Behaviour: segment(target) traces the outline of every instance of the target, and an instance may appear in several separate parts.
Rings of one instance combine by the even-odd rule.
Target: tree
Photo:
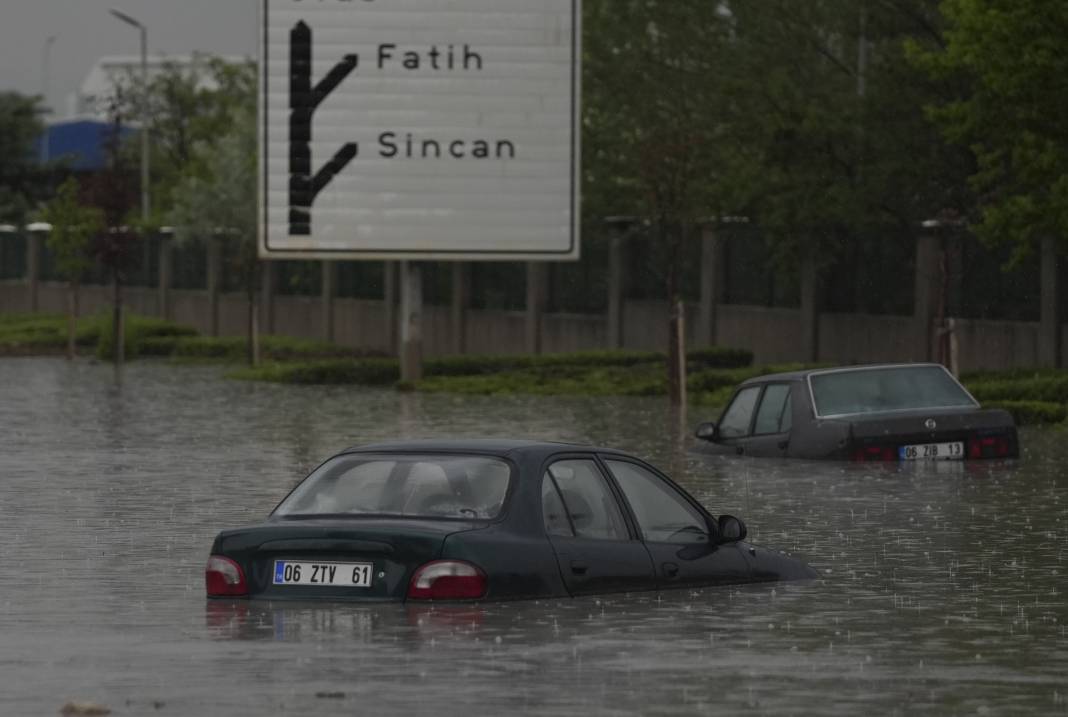
[[[43,194],[47,178],[39,166],[33,152],[33,143],[42,131],[40,98],[27,96],[11,92],[0,93],[0,223],[23,224],[26,213]]]
[[[194,158],[206,171],[203,175],[191,172],[174,189],[174,207],[169,217],[175,228],[175,237],[178,242],[206,239],[214,241],[224,240],[236,243],[231,269],[239,273],[248,301],[248,356],[251,364],[258,364],[258,325],[257,298],[259,272],[258,249],[257,139],[254,115],[244,111],[236,111],[228,132],[214,142],[203,142],[194,147]]]
[[[145,86],[139,73],[132,73],[120,81],[117,90],[120,111],[125,117],[140,119],[147,108],[151,147],[153,225],[160,226],[172,208],[175,188],[191,173],[207,176],[203,153],[197,153],[197,147],[215,140],[230,131],[236,111],[256,113],[257,67],[252,61],[234,63],[206,55],[194,55],[191,63],[166,62]],[[140,148],[132,143],[125,151],[134,159]]]
[[[140,236],[135,227],[140,226],[136,213],[139,203],[139,176],[137,165],[128,160],[128,153],[123,151],[123,117],[118,110],[120,103],[116,101],[112,110],[112,127],[105,144],[105,151],[108,161],[107,169],[88,180],[85,194],[87,202],[101,211],[104,218],[104,229],[97,234],[92,243],[92,253],[107,270],[112,279],[113,297],[112,346],[116,365],[122,365],[125,357],[125,337],[123,307],[123,286],[134,252],[139,246]]]
[[[91,240],[105,229],[103,213],[99,209],[82,204],[79,198],[79,184],[74,178],[69,178],[61,185],[55,198],[46,204],[41,214],[41,220],[52,225],[47,242],[55,260],[58,273],[68,281],[68,332],[67,357],[72,360],[75,355],[75,337],[78,312],[78,292],[81,278],[92,265]]]
[[[587,0],[583,20],[587,30],[584,63],[584,194],[587,211],[601,215],[637,213],[650,222],[657,245],[649,255],[664,283],[664,293],[670,304],[668,378],[672,402],[680,403],[684,387],[679,350],[681,325],[681,279],[685,242],[701,219],[730,204],[730,189],[722,181],[736,148],[722,130],[725,117],[721,78],[730,26],[718,3],[690,0]]]
[[[978,196],[977,234],[989,242],[1014,241],[1020,253],[1026,253],[1040,237],[1055,236],[1068,242],[1068,127],[1064,119],[1064,107],[1068,105],[1068,54],[1064,50],[1064,39],[1068,33],[1068,4],[1038,0],[946,0],[940,5],[947,22],[943,41],[911,44],[913,60],[939,81],[956,81],[962,89],[955,98],[930,105],[931,114],[950,141],[971,149],[979,163],[970,181]]]

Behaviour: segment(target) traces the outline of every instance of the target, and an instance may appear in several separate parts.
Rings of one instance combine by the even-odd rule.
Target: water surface
[[[228,381],[220,369],[133,363],[116,382],[111,366],[51,359],[2,359],[0,363],[0,538],[3,542],[0,608],[0,715],[54,715],[68,698],[102,703],[116,715],[491,714],[597,715],[758,714],[1068,714],[1068,610],[1065,605],[1068,492],[1066,434],[1060,430],[1024,431],[1022,461],[1000,463],[893,466],[702,457],[686,453],[688,425],[708,417],[693,414],[682,427],[659,399],[481,398],[408,394],[358,388],[275,386]],[[346,446],[383,438],[510,436],[595,442],[631,450],[666,469],[716,513],[729,512],[746,519],[752,541],[804,555],[824,576],[812,583],[457,607],[207,603],[203,596],[203,564],[216,531],[259,521],[318,461]]]

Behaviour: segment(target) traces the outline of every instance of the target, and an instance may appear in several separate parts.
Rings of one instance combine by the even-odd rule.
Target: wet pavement
[[[634,399],[474,398],[333,387],[289,387],[225,381],[221,368],[139,363],[126,367],[119,383],[108,365],[52,359],[0,359],[0,540],[0,715],[54,715],[70,699],[106,704],[114,715],[495,714],[591,715],[764,714],[1068,714],[1068,557],[1068,433],[1058,429],[1023,431],[1024,457],[1019,462],[895,466],[732,459],[687,455],[685,434],[660,400]],[[396,605],[209,603],[203,597],[203,563],[217,530],[260,521],[295,482],[327,455],[350,445],[389,437],[516,436],[595,442],[628,449],[665,468],[713,510],[743,517],[753,542],[794,551],[823,572],[817,582],[585,599],[433,608]],[[688,426],[709,417],[691,413]]]

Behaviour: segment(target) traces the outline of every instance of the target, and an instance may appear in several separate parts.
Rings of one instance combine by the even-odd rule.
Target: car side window
[[[594,461],[589,459],[569,459],[555,462],[548,468],[546,476],[556,485],[570,521],[570,525],[576,537],[609,540],[626,540],[630,537],[620,507],[605,478]],[[546,522],[548,529],[548,515]]]
[[[574,533],[558,491],[555,484],[550,475],[546,473],[543,478],[542,495],[542,503],[544,524],[547,534],[558,536],[573,537]]]
[[[608,466],[631,506],[645,540],[651,542],[688,543],[701,543],[709,541],[708,528],[705,517],[660,477],[639,465],[630,462],[607,460]]]
[[[718,433],[721,438],[735,438],[749,435],[751,420],[761,388],[757,386],[752,386],[741,390],[737,395],[724,414],[718,426]]]
[[[790,384],[769,384],[765,390],[757,414],[754,434],[761,435],[780,433],[784,431],[783,424],[785,412],[788,406],[790,394]],[[789,430],[788,426],[785,430]]]

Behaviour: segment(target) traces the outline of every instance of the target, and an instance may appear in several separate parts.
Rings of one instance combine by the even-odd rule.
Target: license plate
[[[368,563],[303,562],[279,560],[275,562],[273,585],[331,586],[336,587],[370,587],[372,582],[373,564]]]
[[[899,450],[899,459],[904,460],[964,460],[964,442],[921,444],[901,446]]]

